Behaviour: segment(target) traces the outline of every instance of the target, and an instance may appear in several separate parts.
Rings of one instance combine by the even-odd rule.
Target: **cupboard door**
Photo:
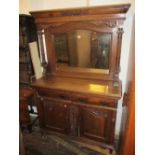
[[[50,98],[52,99],[45,99],[43,103],[44,109],[44,119],[45,127],[52,129],[53,131],[57,131],[63,133],[67,133],[68,125],[68,104],[69,103],[58,100],[54,99]]]
[[[114,133],[115,123],[116,111],[109,110],[105,109],[104,111],[104,109],[86,108],[81,107],[81,123],[80,136],[86,137],[88,138],[102,142],[105,142],[109,144],[112,144],[114,139]]]

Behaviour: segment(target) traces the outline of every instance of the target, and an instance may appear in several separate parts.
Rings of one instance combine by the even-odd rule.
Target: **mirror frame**
[[[108,80],[119,80],[119,74],[120,70],[119,66],[120,62],[121,46],[123,30],[122,25],[125,19],[125,15],[131,4],[126,4],[124,5],[101,6],[99,7],[79,8],[73,9],[51,10],[31,12],[32,15],[35,19],[38,31],[38,40],[41,48],[39,48],[42,55],[42,62],[44,69],[46,75],[52,75],[70,77],[87,78],[91,79]],[[56,69],[55,57],[54,38],[54,33],[62,33],[69,32],[75,30],[80,30],[89,30],[98,32],[103,33],[111,33],[112,37],[111,49],[109,63],[109,73],[105,72],[106,73],[101,73],[94,69],[93,70],[85,68],[85,69],[80,68],[74,69],[74,67],[69,67],[65,70]],[[45,52],[47,55],[47,59],[45,59]]]

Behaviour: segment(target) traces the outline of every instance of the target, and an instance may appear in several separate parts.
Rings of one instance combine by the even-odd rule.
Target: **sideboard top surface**
[[[69,78],[52,76],[50,77],[45,78],[47,79],[42,78],[36,81],[35,81],[31,84],[32,86],[33,87],[47,89],[57,90],[62,91],[66,91],[72,93],[76,93],[89,94],[95,96],[106,97],[110,97],[116,99],[120,99],[121,97],[121,83],[120,81],[116,82],[110,81],[103,82],[105,81],[82,79],[73,78]]]

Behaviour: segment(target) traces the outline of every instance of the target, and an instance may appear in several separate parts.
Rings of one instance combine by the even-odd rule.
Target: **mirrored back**
[[[109,69],[109,57],[111,50],[111,39],[112,37],[110,33],[101,33],[93,31],[85,30],[74,30],[74,31],[63,33],[55,34],[54,37],[54,44],[56,59],[56,64],[60,69],[61,65],[62,67],[66,66],[71,67],[92,68],[101,69]]]
[[[41,60],[44,70],[45,76],[49,76],[51,75],[58,76],[71,77],[91,79],[100,80],[119,80],[121,48],[123,29],[122,24],[125,19],[125,15],[129,8],[130,4],[124,5],[116,5],[95,7],[83,8],[79,8],[56,10],[50,10],[31,12],[34,18],[37,25],[38,33],[39,49],[42,61]]]

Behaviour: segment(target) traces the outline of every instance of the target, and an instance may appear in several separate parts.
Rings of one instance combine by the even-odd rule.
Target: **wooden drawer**
[[[79,97],[75,96],[72,96],[71,99],[73,101],[87,104],[91,105],[102,106],[112,107],[116,108],[117,106],[117,102],[110,100],[105,99],[96,97],[87,97],[77,96]]]
[[[68,100],[70,100],[70,96],[68,94],[59,92],[58,91],[54,91],[41,89],[37,89],[38,94],[41,96],[54,98],[58,98]]]
[[[87,104],[101,106],[106,106],[116,108],[117,106],[117,102],[115,100],[111,99],[107,99],[99,97],[90,97],[89,95],[85,96],[87,95],[81,95],[72,93],[57,91],[53,90],[55,91],[48,90],[38,89],[38,94],[41,96],[56,98],[58,99],[69,100],[73,102],[79,102],[77,103]]]

